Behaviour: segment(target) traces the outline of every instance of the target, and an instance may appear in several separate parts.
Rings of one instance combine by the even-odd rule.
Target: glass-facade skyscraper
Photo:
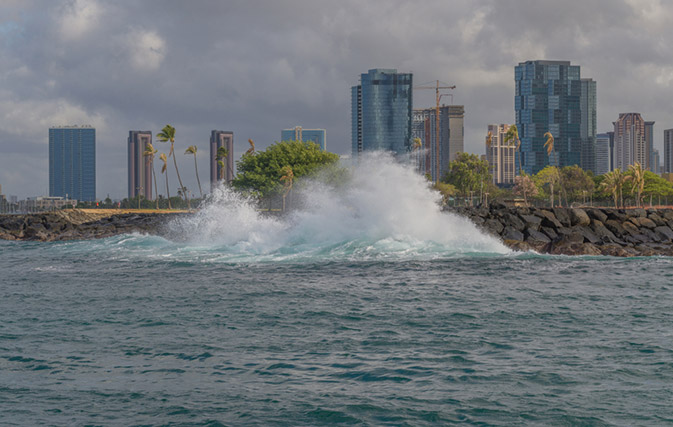
[[[521,142],[521,152],[517,162],[526,173],[534,174],[550,164],[550,158],[544,146],[546,139],[543,135],[549,131],[554,137],[554,153],[551,157],[551,163],[561,166],[581,165],[581,114],[580,99],[582,90],[580,79],[580,66],[571,65],[569,61],[548,61],[538,60],[524,62],[515,67],[515,119]]]
[[[591,79],[583,79],[580,80],[581,84],[581,95],[580,100],[581,122],[580,128],[581,148],[581,161],[580,165],[584,170],[596,172],[596,131],[597,111],[596,88],[596,82]]]
[[[351,88],[352,100],[352,152],[355,159],[362,151],[382,150],[400,154],[410,151],[412,130],[412,73],[397,73],[397,69],[372,69],[361,75],[361,84]]]
[[[88,126],[65,126],[49,128],[49,196],[54,197],[65,197],[81,201],[96,201],[96,165],[95,128]]]

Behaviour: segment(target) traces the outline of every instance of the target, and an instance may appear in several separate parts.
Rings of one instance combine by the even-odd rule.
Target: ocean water
[[[218,190],[210,204],[190,219],[172,223],[166,236],[125,235],[101,240],[46,243],[0,241],[0,425],[442,425],[458,423],[485,425],[672,425],[673,421],[673,258],[631,258],[546,256],[512,252],[461,218],[441,212],[423,180],[401,166],[378,156],[363,161],[346,186],[335,189],[316,182],[297,185],[297,210],[282,219],[260,215],[248,201],[224,189]]]

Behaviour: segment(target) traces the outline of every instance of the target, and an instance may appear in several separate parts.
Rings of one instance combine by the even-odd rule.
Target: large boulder
[[[503,216],[503,223],[514,228],[519,231],[523,231],[526,227],[525,223],[516,215],[509,213],[508,213]]]
[[[656,226],[664,226],[666,225],[666,221],[660,216],[655,212],[653,212],[648,214],[648,218],[656,224]]]
[[[569,211],[571,224],[573,226],[581,225],[579,226],[586,226],[590,225],[591,220],[587,214],[583,209],[576,208],[573,208]]]
[[[570,216],[567,208],[553,208],[552,211],[557,219],[562,225],[566,227],[570,227],[572,225],[571,222]]]
[[[534,215],[520,215],[521,219],[525,222],[527,228],[531,228],[537,230],[540,228],[542,220],[543,219],[538,216]]]
[[[503,224],[499,221],[495,219],[488,219],[482,224],[482,228],[483,228],[495,234],[500,235],[502,232],[504,228]]]
[[[630,221],[639,227],[644,227],[649,229],[653,229],[657,226],[654,221],[646,217],[633,217],[629,219],[631,220]]]
[[[597,220],[603,223],[607,221],[608,217],[606,213],[604,213],[601,209],[593,208],[595,209],[590,209],[586,211],[590,218]]]
[[[538,209],[534,214],[542,218],[541,226],[546,227],[557,229],[563,227],[561,223],[556,217],[553,212],[546,210],[542,209]]]
[[[659,226],[654,229],[655,234],[656,232],[660,238],[661,241],[668,242],[672,242],[673,240],[673,230],[670,228],[666,226]]]
[[[503,232],[501,236],[505,240],[524,241],[524,234],[520,231],[513,227],[509,225],[505,227]]]

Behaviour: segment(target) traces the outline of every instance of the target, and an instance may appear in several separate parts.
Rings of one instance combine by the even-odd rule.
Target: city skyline
[[[283,4],[268,3],[268,12],[260,16],[253,5],[237,4],[182,5],[166,8],[153,0],[134,5],[103,1],[8,2],[0,6],[0,49],[3,67],[3,100],[0,104],[0,182],[5,193],[23,197],[48,194],[48,183],[45,129],[56,124],[89,123],[96,127],[99,160],[105,158],[105,168],[98,168],[98,196],[125,197],[126,153],[118,147],[129,129],[149,129],[156,133],[168,122],[176,127],[176,150],[196,143],[201,149],[197,155],[200,171],[208,168],[208,149],[200,144],[209,130],[223,127],[237,134],[235,152],[244,152],[250,137],[261,150],[278,139],[278,130],[294,123],[307,123],[330,133],[330,151],[340,154],[350,153],[350,88],[365,69],[390,66],[414,74],[414,82],[441,80],[457,86],[452,104],[465,105],[465,151],[483,154],[484,129],[491,123],[514,123],[512,68],[519,62],[534,59],[567,60],[582,66],[582,75],[590,76],[599,84],[597,132],[608,132],[620,112],[637,111],[656,123],[653,146],[663,153],[663,130],[673,127],[673,109],[667,99],[673,83],[673,47],[661,42],[673,34],[667,23],[673,16],[673,7],[646,1],[589,1],[575,8],[547,2],[454,1],[449,8],[442,2],[428,2],[416,7],[402,2],[373,2],[362,5],[347,1],[336,4],[297,1]],[[434,92],[414,93],[414,108],[433,107]],[[309,21],[326,23],[321,31],[295,24]],[[179,152],[176,161],[186,169],[192,160]],[[187,175],[185,186],[196,189],[195,177]],[[621,26],[596,25],[620,21]],[[239,37],[253,31],[256,37]],[[512,25],[497,25],[504,19]],[[165,151],[164,143],[155,148]]]

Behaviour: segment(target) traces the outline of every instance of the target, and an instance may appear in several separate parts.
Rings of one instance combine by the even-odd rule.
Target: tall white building
[[[443,177],[449,169],[449,163],[457,158],[457,154],[464,151],[464,105],[444,105],[440,107],[439,144],[435,143],[437,139],[436,124],[436,108],[430,108],[413,111],[412,136],[420,138],[422,143],[422,154],[416,161],[418,169],[425,173],[429,173],[434,181]],[[425,170],[421,169],[424,165]],[[436,156],[439,151],[439,157]],[[439,165],[439,171],[436,170]]]
[[[486,138],[486,156],[492,176],[494,184],[513,184],[516,173],[515,158],[516,153],[514,145],[506,145],[504,140],[510,125],[504,124],[493,124],[488,126],[488,132],[490,132],[490,145],[488,135]]]
[[[613,122],[614,128],[614,168],[624,171],[628,170],[629,166],[637,162],[645,169],[649,169],[651,158],[651,151],[652,131],[654,122],[646,122],[639,113],[620,113],[617,121]]]

